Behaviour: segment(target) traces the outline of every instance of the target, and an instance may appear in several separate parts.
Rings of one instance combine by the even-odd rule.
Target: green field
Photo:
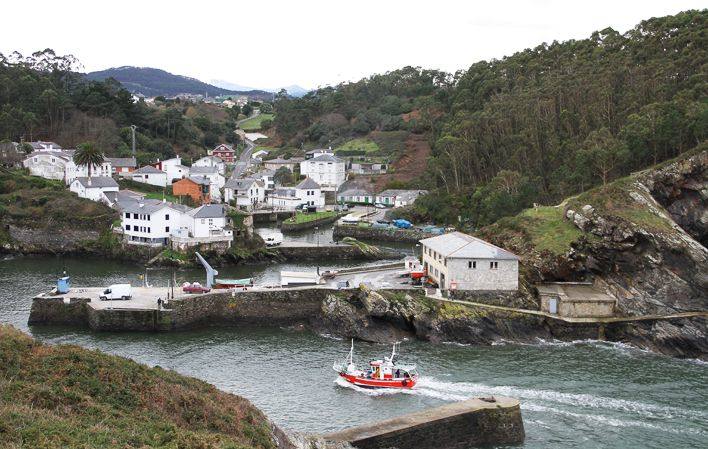
[[[298,224],[305,223],[321,219],[335,217],[337,212],[331,211],[320,211],[322,212],[306,213],[298,212],[292,217],[284,220],[285,223],[292,224]]]
[[[379,151],[380,147],[373,141],[369,139],[365,138],[358,138],[349,141],[340,146],[336,148],[335,153],[339,154],[342,153],[350,153],[354,152],[371,153]]]
[[[245,131],[257,131],[261,129],[261,123],[265,120],[273,120],[275,114],[269,114],[263,113],[265,114],[260,114],[247,120],[240,124],[240,128]]]

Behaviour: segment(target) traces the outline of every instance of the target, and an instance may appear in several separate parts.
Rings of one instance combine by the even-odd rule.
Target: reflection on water
[[[101,285],[125,281],[137,282],[142,267],[100,260],[45,258],[19,258],[0,262],[0,320],[30,332],[37,338],[52,343],[72,343],[120,355],[151,365],[158,365],[203,379],[224,390],[246,396],[282,426],[301,431],[329,431],[471,397],[503,394],[521,399],[527,439],[524,448],[570,447],[649,447],[653,448],[704,447],[708,437],[708,365],[658,356],[618,344],[583,341],[568,343],[540,342],[536,345],[509,344],[487,347],[405,341],[401,347],[401,362],[418,365],[422,377],[415,390],[397,393],[369,391],[337,383],[332,363],[346,356],[350,342],[291,329],[249,327],[212,329],[170,333],[99,333],[59,327],[26,327],[32,294],[48,289],[65,265],[77,285]],[[276,279],[281,265],[266,265],[220,268],[225,276]],[[355,343],[355,357],[360,364],[389,353],[388,345]],[[151,283],[166,286],[172,270],[150,270]],[[204,270],[177,270],[177,279],[202,279]],[[294,263],[287,267],[303,267]]]

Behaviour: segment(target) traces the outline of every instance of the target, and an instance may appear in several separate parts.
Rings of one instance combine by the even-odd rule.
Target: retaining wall
[[[335,225],[333,229],[333,239],[340,240],[346,237],[352,237],[358,240],[369,240],[386,241],[410,243],[418,243],[419,240],[435,236],[438,234],[428,233],[413,229],[383,228],[364,227],[352,225]]]
[[[319,246],[313,246],[293,247],[285,246],[277,247],[278,252],[285,260],[294,261],[312,260],[310,261],[339,259],[352,260],[370,260],[393,259],[402,257],[402,254],[394,251],[384,250],[377,254],[371,254],[363,252],[360,248],[350,245],[323,245]]]
[[[333,223],[337,221],[342,215],[335,215],[330,217],[326,217],[319,219],[301,223],[289,223],[286,221],[281,222],[281,231],[286,232],[299,231],[313,228],[316,226]]]
[[[519,401],[511,398],[497,397],[494,402],[487,402],[480,399],[472,399],[410,414],[369,425],[360,426],[324,436],[325,441],[348,442],[360,449],[382,449],[387,448],[408,449],[460,449],[481,446],[492,446],[520,444],[524,441],[525,435]]]

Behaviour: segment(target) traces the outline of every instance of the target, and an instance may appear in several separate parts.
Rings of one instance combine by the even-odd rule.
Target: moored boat
[[[245,287],[253,287],[253,278],[235,279],[222,279],[216,278],[214,282],[213,288],[218,289],[240,288]]]
[[[339,377],[352,384],[360,387],[367,388],[411,389],[416,385],[419,376],[415,366],[397,365],[396,360],[398,354],[397,351],[399,343],[394,343],[392,352],[390,357],[386,357],[382,360],[374,360],[369,363],[369,368],[365,370],[358,369],[353,360],[353,353],[354,347],[353,340],[347,361],[343,363],[334,365],[333,369],[338,372]]]

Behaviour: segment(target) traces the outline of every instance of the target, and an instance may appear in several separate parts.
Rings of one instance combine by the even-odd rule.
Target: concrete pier
[[[459,449],[493,445],[510,445],[523,443],[525,436],[519,401],[513,398],[496,397],[490,400],[475,398],[366,425],[354,427],[340,432],[324,435],[326,441],[348,442],[359,449],[382,449],[386,448],[409,449]]]

